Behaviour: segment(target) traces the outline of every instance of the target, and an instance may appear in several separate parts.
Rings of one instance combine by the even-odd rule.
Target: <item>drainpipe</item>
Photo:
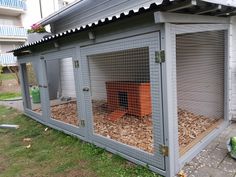
[[[42,7],[42,5],[41,0],[39,0],[40,13],[41,19],[43,18]]]

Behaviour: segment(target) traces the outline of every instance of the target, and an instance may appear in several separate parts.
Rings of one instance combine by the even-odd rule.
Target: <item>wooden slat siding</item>
[[[61,78],[61,82],[62,96],[76,97],[75,86],[74,76],[73,69],[73,65],[72,58],[65,58],[67,59],[62,59],[60,63]]]
[[[143,48],[139,49],[134,49],[119,53],[120,52],[115,52],[106,54],[96,55],[89,57],[89,66],[91,83],[92,95],[92,99],[98,100],[101,99],[105,100],[107,98],[106,91],[106,86],[105,82],[108,81],[141,81],[139,82],[149,81],[148,48]]]
[[[100,19],[102,19],[109,16],[113,16],[115,14],[119,14],[125,11],[138,7],[147,6],[157,1],[155,0],[119,0],[121,1],[113,0],[85,0],[87,1],[81,3],[80,7],[77,8],[76,11],[72,11],[71,14],[70,14],[63,18],[55,22],[51,25],[56,27],[54,33],[58,33],[66,30],[91,23]]]
[[[236,47],[236,17],[231,17],[231,28],[230,45],[230,63],[230,67],[231,71],[230,76],[230,109],[232,116],[233,119],[236,120]]]
[[[224,32],[220,31],[212,32],[207,32],[179,35],[177,37],[177,81],[177,87],[178,107],[189,110],[194,113],[211,117],[223,118],[224,114]]]

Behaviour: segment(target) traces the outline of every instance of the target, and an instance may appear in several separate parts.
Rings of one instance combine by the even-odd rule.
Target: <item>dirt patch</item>
[[[78,161],[79,167],[75,168],[77,169],[66,170],[63,174],[55,175],[57,177],[98,177],[98,175],[94,173],[91,169],[90,171],[88,167],[90,164],[88,162],[84,161],[80,161],[82,160]]]
[[[6,158],[1,155],[0,158],[0,173],[6,170],[7,166],[7,162]]]
[[[0,92],[10,92],[19,93],[20,91],[20,86],[15,79],[10,79],[12,80],[4,80],[2,81],[2,85],[0,85]]]
[[[107,103],[103,101],[93,101],[92,106],[93,104],[94,133],[98,134],[125,144],[135,147],[150,153],[154,152],[153,128],[151,115],[140,117],[135,116],[126,114],[121,118],[116,121],[110,121],[107,116],[111,113],[107,107]],[[213,125],[219,121],[219,119],[212,119],[201,115],[197,115],[186,110],[178,109],[178,117],[179,141],[180,149],[185,147],[189,145],[194,140],[199,137],[205,132]],[[52,113],[53,118],[70,124],[78,126],[79,122],[77,116],[76,102],[75,101],[51,107]]]
[[[75,169],[73,170],[67,171],[63,174],[59,175],[55,175],[58,177],[97,177],[99,176],[94,173],[88,170],[84,169]]]

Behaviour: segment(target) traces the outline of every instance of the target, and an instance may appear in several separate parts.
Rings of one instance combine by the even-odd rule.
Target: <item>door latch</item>
[[[89,88],[88,87],[84,87],[83,90],[84,91],[88,92],[89,90]]]
[[[85,127],[85,120],[80,120],[80,123],[81,127]]]
[[[74,63],[75,68],[79,68],[79,60],[75,60]]]
[[[48,88],[48,86],[44,85],[38,85],[39,88]]]

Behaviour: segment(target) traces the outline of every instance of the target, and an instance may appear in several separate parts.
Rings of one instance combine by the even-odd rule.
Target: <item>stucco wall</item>
[[[20,17],[9,16],[5,15],[0,15],[0,23],[1,25],[12,26],[22,26]]]
[[[231,114],[233,119],[236,119],[236,17],[231,17],[230,33],[229,46],[229,60],[230,68],[229,66],[230,72],[230,77],[229,82],[230,90],[229,88],[230,100],[230,108]]]

